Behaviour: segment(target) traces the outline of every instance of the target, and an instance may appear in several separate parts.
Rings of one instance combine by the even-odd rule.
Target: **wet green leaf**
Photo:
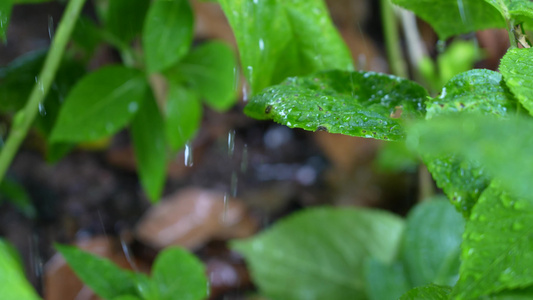
[[[493,182],[489,188],[484,192],[474,207],[469,221],[466,226],[462,248],[462,263],[460,271],[460,277],[454,289],[453,294],[453,299],[476,299],[480,296],[487,295],[507,289],[522,288],[533,284],[533,271],[529,266],[533,264],[533,242],[531,238],[531,229],[533,225],[533,200],[517,197],[513,194],[505,191],[498,182]]]
[[[456,282],[459,270],[459,261],[460,249],[465,223],[462,217],[446,199],[438,198],[425,201],[415,207],[408,215],[405,233],[402,241],[401,258],[404,263],[405,269],[412,286],[420,286],[433,283],[453,286]]]
[[[508,51],[501,61],[500,70],[509,88],[525,108],[533,115],[533,78],[531,74],[533,74],[533,48],[520,49],[516,48]]]
[[[200,125],[202,116],[202,106],[198,96],[195,92],[182,86],[174,84],[171,81],[168,92],[165,112],[166,116],[166,121],[165,130],[167,140],[173,150],[175,151],[181,148],[192,138],[193,138]]]
[[[430,24],[435,30],[442,41],[452,36],[490,28],[505,28],[506,24],[499,11],[493,6],[485,1],[475,0],[434,0],[430,1],[424,0],[392,0],[393,3],[403,7],[412,11],[418,16]]]
[[[403,117],[423,117],[425,112],[423,104],[427,96],[427,92],[418,84],[395,76],[369,72],[327,71],[304,77],[289,78],[282,84],[268,88],[258,95],[251,99],[249,104],[245,108],[245,113],[251,117],[258,119],[270,119],[290,127],[295,127],[313,131],[319,130],[355,136],[387,140],[400,140],[404,138],[404,133],[401,120],[391,116],[401,108]]]
[[[395,262],[392,264],[387,264],[372,258],[370,258],[365,265],[366,291],[369,300],[396,300],[409,290],[411,286],[407,279],[407,278],[404,266],[402,262]]]
[[[504,18],[509,19],[513,19],[517,18],[523,20],[524,17],[531,19],[533,18],[533,3],[529,0],[484,0],[490,4],[499,11]]]
[[[13,0],[2,0],[0,3],[0,38],[5,44],[7,40],[7,30],[9,25],[12,8],[13,4]]]
[[[254,281],[265,296],[272,299],[331,299],[366,299],[364,292],[366,286],[364,274],[364,261],[370,257],[385,263],[391,263],[396,253],[403,227],[403,222],[400,218],[385,212],[367,209],[343,208],[324,208],[306,209],[280,221],[262,233],[247,240],[233,242],[232,247],[244,255],[251,270]]]
[[[236,38],[240,53],[244,74],[250,85],[252,94],[256,94],[268,86],[279,83],[287,77],[305,75],[327,69],[338,69],[349,70],[353,69],[350,53],[330,20],[326,6],[322,0],[287,0],[283,1],[271,0],[258,1],[254,0],[219,0],[232,28]]]
[[[200,95],[210,107],[220,111],[226,110],[233,106],[237,100],[236,89],[238,82],[237,69],[235,55],[232,49],[224,43],[218,42],[209,42],[194,49],[184,57],[182,61],[175,66],[168,76],[169,80],[186,83],[188,87]]]
[[[428,285],[414,288],[402,296],[399,300],[448,300],[450,293],[452,289],[447,286],[442,286],[434,284],[430,284]]]
[[[188,0],[175,0],[173,1],[159,0],[152,3],[149,10],[144,24],[142,40],[148,72],[158,72],[164,70],[178,62],[188,51],[192,42],[194,17],[191,7]]]
[[[135,285],[133,273],[119,268],[110,261],[85,252],[73,246],[59,245],[54,246],[63,256],[69,265],[80,279],[86,284],[98,295],[106,299],[111,299],[129,294],[136,295],[137,291]]]
[[[146,94],[146,98],[131,123],[131,131],[141,184],[152,202],[159,201],[165,182],[167,159],[165,143],[164,122],[156,102],[149,90]]]
[[[152,271],[152,279],[159,289],[159,300],[172,300],[176,299],[185,300],[199,300],[206,299],[209,291],[208,286],[208,281],[205,272],[204,266],[200,260],[185,250],[178,248],[168,248],[158,255],[154,263]]]
[[[69,93],[61,110],[51,136],[53,142],[65,141],[75,142],[93,141],[114,134],[123,128],[138,110],[145,95],[147,84],[142,73],[137,70],[119,66],[107,66],[87,75],[79,81]]]
[[[141,32],[146,13],[150,4],[150,0],[112,0],[108,2],[108,7],[105,20],[105,26],[107,30],[126,45],[132,41]]]
[[[24,272],[21,262],[22,261],[17,252],[6,240],[0,238],[0,295],[5,299],[30,300],[36,300],[40,299],[36,292],[26,278]]]

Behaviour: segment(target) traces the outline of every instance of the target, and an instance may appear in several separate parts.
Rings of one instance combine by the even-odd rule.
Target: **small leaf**
[[[161,195],[165,183],[167,158],[166,154],[164,130],[165,130],[164,123],[157,104],[150,91],[145,94],[147,94],[147,98],[143,101],[139,111],[132,120],[131,126],[131,130],[137,163],[140,177],[142,185],[152,202],[157,202]]]
[[[63,245],[56,245],[55,247],[63,256],[69,265],[80,279],[92,289],[98,295],[106,299],[112,299],[119,296],[131,294],[136,295],[136,291],[133,273],[119,268],[110,261],[85,252],[75,247]]]
[[[286,0],[282,1],[270,0],[259,1],[253,0],[220,0],[219,2],[233,30],[238,45],[245,76],[251,87],[252,95],[256,94],[268,86],[279,83],[289,76],[307,75],[321,70],[334,69],[353,70],[353,65],[350,53],[331,21],[326,6],[322,0]]]
[[[428,92],[414,82],[390,75],[367,72],[328,71],[315,74],[311,76],[290,78],[283,83],[269,88],[253,98],[245,108],[245,113],[251,117],[258,119],[270,119],[290,127],[295,127],[313,131],[319,130],[355,136],[387,140],[400,140],[404,138],[404,133],[400,119],[390,117],[401,108],[402,116],[409,116],[422,117],[425,112],[423,105]]]
[[[153,281],[159,288],[159,300],[172,300],[176,299],[185,300],[199,300],[206,299],[208,295],[208,282],[205,274],[205,270],[204,266],[200,260],[185,250],[178,248],[168,248],[158,255],[154,263],[152,274]]]
[[[369,300],[396,300],[409,290],[411,285],[408,281],[403,263],[397,262],[389,265],[372,258],[370,258],[365,265],[366,291]]]
[[[453,291],[454,299],[476,299],[480,296],[487,295],[507,289],[528,287],[533,284],[533,271],[530,267],[533,263],[533,242],[530,237],[533,224],[533,202],[529,199],[518,198],[512,194],[505,191],[498,182],[493,182],[489,188],[484,192],[474,207],[469,221],[466,226],[462,248],[462,262],[459,280]]]
[[[164,70],[178,62],[188,51],[192,42],[193,34],[193,26],[194,18],[192,10],[188,0],[175,0],[171,1],[163,0],[156,0],[150,7],[145,20],[142,39],[146,62],[149,72],[156,72]]]
[[[430,283],[434,283],[453,286],[458,277],[459,267],[459,259],[460,249],[465,223],[462,217],[445,198],[441,199],[437,198],[422,203],[416,206],[408,215],[406,229],[402,243],[401,258],[404,263],[407,274],[410,281],[413,286],[422,286]]]
[[[523,106],[528,110],[531,115],[533,115],[533,79],[531,75],[533,72],[533,48],[520,49],[516,48],[508,51],[501,61],[500,70],[506,82],[506,84]]]
[[[0,200],[6,199],[14,205],[28,218],[35,218],[37,213],[33,204],[29,196],[24,187],[15,181],[6,178],[0,182]]]
[[[169,80],[178,79],[187,83],[189,87],[198,93],[205,99],[206,104],[215,109],[221,111],[226,110],[233,106],[237,100],[236,93],[236,86],[238,78],[236,72],[236,63],[235,55],[232,49],[224,43],[218,42],[209,42],[194,49],[178,64],[174,68],[174,74],[169,75]]]
[[[143,21],[150,4],[150,0],[113,0],[108,1],[109,5],[107,10],[105,24],[106,28],[114,35],[114,37],[120,40],[125,44],[127,44],[133,40],[137,35],[141,33]]]
[[[10,20],[11,13],[13,4],[13,0],[2,0],[0,3],[0,38],[5,44],[7,40],[7,31]]]
[[[142,73],[137,70],[119,66],[106,66],[82,78],[74,87],[68,95],[62,108],[55,126],[51,135],[51,140],[55,142],[64,141],[75,142],[94,141],[117,132],[123,128],[138,110],[145,95],[147,84]]]
[[[6,240],[0,238],[0,294],[3,299],[32,300],[36,300],[40,299],[30,283],[26,279],[21,261],[22,261],[17,252]]]
[[[184,146],[194,135],[200,126],[202,115],[202,108],[201,103],[196,93],[182,86],[180,86],[170,82],[167,98],[165,114],[166,112],[166,122],[165,129],[167,141],[171,146],[172,150],[176,151]]]
[[[409,291],[400,298],[400,300],[446,300],[450,299],[449,296],[452,289],[447,286],[442,286],[434,284],[430,284],[425,286],[417,287]]]
[[[254,281],[265,296],[271,299],[327,299],[331,300],[342,299],[365,299],[364,261],[370,257],[385,263],[391,263],[396,253],[403,227],[403,222],[400,218],[385,212],[367,209],[343,208],[325,208],[306,209],[280,221],[259,235],[247,240],[233,242],[232,247],[244,255],[250,267]]]
[[[476,0],[434,0],[430,1],[424,0],[392,0],[393,3],[412,11],[419,17],[430,24],[435,30],[442,41],[452,36],[490,28],[505,28],[506,26],[504,19],[498,10],[490,4],[484,1]]]

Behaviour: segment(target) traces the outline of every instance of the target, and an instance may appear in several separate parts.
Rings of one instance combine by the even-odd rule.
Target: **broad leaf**
[[[0,294],[3,299],[32,300],[36,300],[40,299],[30,283],[26,279],[23,268],[21,264],[21,259],[15,249],[5,240],[0,238]]]
[[[533,3],[529,0],[484,0],[489,3],[497,9],[505,19],[517,19],[522,21],[526,18],[533,19]]]
[[[126,45],[134,39],[141,32],[146,12],[150,4],[150,0],[112,0],[107,2],[109,3],[106,15],[105,25],[108,31],[112,33],[116,38]]]
[[[159,254],[154,263],[152,271],[152,279],[159,290],[159,300],[172,300],[176,299],[185,300],[199,300],[206,299],[209,291],[208,286],[208,281],[205,274],[205,270],[204,266],[200,260],[185,250],[178,248],[169,248]]]
[[[236,62],[235,55],[232,49],[224,43],[218,42],[209,42],[194,49],[178,64],[169,72],[168,76],[169,80],[179,83],[187,83],[189,87],[205,99],[206,104],[215,109],[221,111],[226,110],[233,106],[237,100],[236,93],[236,87],[238,79],[236,72]]]
[[[516,97],[532,116],[533,114],[533,76],[532,78],[533,70],[533,48],[520,49],[516,48],[508,51],[501,61],[500,70],[505,80],[507,85]]]
[[[501,74],[487,70],[472,70],[460,74],[452,78],[443,88],[440,96],[431,100],[427,104],[427,119],[442,115],[472,112],[480,113],[500,117],[504,117],[516,107],[516,100],[506,87]],[[425,153],[421,153],[428,168],[439,187],[443,189],[449,198],[466,217],[483,191],[488,185],[490,180],[483,168],[474,160],[462,160],[449,153],[439,156],[435,156]]]
[[[7,29],[9,25],[12,8],[13,4],[13,0],[2,0],[0,3],[0,38],[5,44],[7,40]]]
[[[92,254],[90,254],[72,246],[60,245],[54,247],[60,252],[67,262],[69,266],[73,269],[77,276],[97,294],[101,297],[108,299],[130,294],[137,295],[133,274],[130,272],[119,268],[107,259],[100,258]]]
[[[328,71],[304,77],[289,78],[282,84],[268,88],[253,98],[245,108],[245,113],[251,117],[258,119],[270,119],[290,127],[296,127],[313,131],[319,130],[355,136],[387,140],[400,140],[404,138],[404,133],[401,120],[392,116],[400,109],[403,116],[423,117],[425,111],[423,104],[428,92],[414,82],[390,75],[368,72]]]
[[[434,284],[430,284],[428,285],[414,288],[402,296],[399,300],[446,300],[450,299],[449,296],[452,289],[447,286],[442,286]]]
[[[172,1],[158,0],[151,5],[145,20],[142,39],[146,62],[149,72],[157,72],[166,69],[179,61],[187,52],[192,42],[193,34],[193,26],[194,18],[192,10],[188,0],[176,0]]]
[[[142,73],[137,70],[119,66],[108,66],[100,69],[86,76],[76,84],[68,95],[62,108],[51,136],[51,141],[67,141],[72,142],[93,141],[103,137],[111,135],[123,128],[138,110],[145,95],[147,84]]]
[[[140,109],[133,119],[131,125],[131,130],[140,179],[143,187],[153,203],[159,201],[164,186],[166,175],[166,168],[167,160],[165,144],[164,122],[156,102],[149,90],[146,94],[147,98],[142,103]]]
[[[438,198],[418,204],[408,215],[406,228],[402,242],[401,255],[407,274],[412,286],[420,286],[433,283],[453,286],[456,282],[459,270],[459,261],[460,249],[465,223],[462,217],[446,199],[440,199]]]
[[[175,151],[181,148],[192,138],[193,138],[200,125],[202,116],[202,106],[197,94],[189,89],[171,82],[169,88],[167,97],[165,113],[166,117],[165,131],[167,140],[173,150]]]
[[[240,52],[244,75],[251,86],[252,94],[256,94],[266,87],[280,82],[290,76],[305,75],[327,69],[338,69],[349,70],[353,69],[350,53],[332,24],[327,9],[322,0],[287,0],[283,1],[273,0],[218,0],[222,7],[235,35]]]
[[[402,219],[388,213],[367,209],[333,208],[316,208],[302,211],[278,222],[271,228],[248,240],[233,242],[233,248],[243,254],[250,267],[254,281],[265,296],[272,299],[331,299],[366,299],[364,292],[366,286],[363,272],[365,260],[371,257],[385,263],[390,263],[395,256],[403,226]]]
[[[392,264],[386,264],[370,257],[365,266],[366,288],[366,292],[369,300],[396,300],[409,290],[411,286],[407,278],[404,266],[402,262],[395,262]]]
[[[452,36],[489,28],[505,28],[506,24],[499,11],[493,5],[481,0],[434,0],[430,1],[424,0],[392,0],[393,3],[403,7],[412,11],[418,16],[430,24],[435,30],[442,41]]]
[[[474,207],[469,221],[466,226],[462,248],[462,263],[460,271],[460,278],[453,292],[454,299],[474,299],[480,296],[487,295],[507,289],[522,288],[533,284],[533,271],[530,267],[533,263],[533,242],[530,237],[533,224],[533,201],[529,199],[523,199],[503,190],[500,184],[493,182],[489,188],[484,192]]]

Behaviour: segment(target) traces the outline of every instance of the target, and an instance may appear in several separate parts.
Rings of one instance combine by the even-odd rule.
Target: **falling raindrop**
[[[235,143],[235,130],[230,130],[228,133],[228,137],[227,141],[228,145],[228,156],[232,157],[234,153]]]
[[[243,101],[246,102],[248,101],[249,93],[249,88],[248,84],[244,83],[242,89]]]
[[[236,197],[237,195],[238,177],[236,172],[234,171],[233,171],[231,176],[230,189],[230,193],[232,197]]]
[[[36,75],[35,77],[35,81],[40,92],[43,93],[44,93],[44,89],[42,81],[40,80],[39,79]]]
[[[247,171],[248,165],[248,148],[247,144],[244,144],[243,151],[242,149],[242,154],[240,168],[241,172],[244,173]]]
[[[184,162],[185,166],[190,167],[194,166],[193,165],[193,157],[192,144],[189,140],[185,145],[184,154]]]
[[[47,113],[44,105],[41,101],[38,105],[38,110],[40,115],[44,117],[44,115],[45,117]]]
[[[462,22],[465,23],[466,23],[466,16],[463,1],[461,0],[457,0],[457,3],[458,7]]]
[[[223,202],[224,206],[223,213],[222,221],[225,225],[227,217],[228,199],[228,193],[225,193],[223,198]]]
[[[259,47],[260,51],[264,51],[264,43],[263,39],[259,39]]]
[[[48,18],[48,32],[50,40],[52,40],[54,36],[54,24],[53,17],[49,15]]]
[[[121,234],[120,237],[120,241],[122,249],[126,259],[132,268],[133,270],[138,272],[139,270],[135,262],[132,258],[131,252],[129,247],[125,241],[125,240]]]

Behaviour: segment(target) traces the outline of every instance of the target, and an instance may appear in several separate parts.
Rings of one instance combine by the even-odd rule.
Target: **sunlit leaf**
[[[414,82],[390,75],[370,72],[327,71],[304,77],[289,78],[282,84],[268,88],[258,95],[252,98],[245,108],[245,113],[251,117],[258,119],[270,119],[290,127],[295,127],[313,131],[319,130],[355,136],[387,140],[400,140],[404,138],[404,133],[401,120],[393,116],[399,109],[403,117],[423,117],[425,112],[423,104],[427,96],[427,91]]]
[[[5,299],[30,300],[36,300],[40,299],[36,292],[26,278],[24,272],[21,262],[22,261],[15,249],[5,240],[0,238],[0,296]]]
[[[500,70],[505,80],[507,85],[516,97],[527,110],[533,115],[533,76],[532,78],[533,70],[533,48],[520,49],[516,48],[517,49],[510,49],[502,59],[500,66]]]

